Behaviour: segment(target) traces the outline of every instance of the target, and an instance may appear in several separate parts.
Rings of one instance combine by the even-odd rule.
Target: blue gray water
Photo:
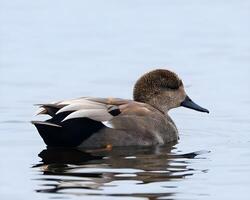
[[[12,199],[175,199],[249,199],[250,175],[250,62],[250,2],[246,0],[231,1],[221,0],[170,0],[84,1],[46,0],[40,1],[22,0],[0,0],[0,159],[0,198],[5,200]],[[172,69],[180,75],[185,83],[187,92],[196,102],[210,110],[209,115],[182,108],[175,109],[170,112],[180,131],[180,142],[172,146],[143,149],[119,149],[108,152],[93,152],[89,153],[73,150],[51,151],[47,149],[34,127],[28,122],[36,118],[34,114],[36,109],[32,104],[82,96],[108,96],[131,98],[133,84],[140,75],[147,71],[158,67]],[[203,151],[197,156],[179,156],[184,154],[198,151]]]

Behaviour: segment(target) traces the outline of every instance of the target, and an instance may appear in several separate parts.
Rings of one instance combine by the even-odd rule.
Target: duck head
[[[186,93],[184,89],[183,83],[181,79],[173,72],[168,70],[162,69],[158,69],[149,72],[143,75],[136,83],[134,89],[133,96],[135,101],[141,102],[149,104],[165,113],[167,113],[170,109],[182,106],[188,108],[198,111],[203,112],[209,113],[208,109],[203,108],[192,101]]]

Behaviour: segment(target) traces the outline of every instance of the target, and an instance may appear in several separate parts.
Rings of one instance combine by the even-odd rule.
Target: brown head
[[[181,106],[187,107],[198,111],[205,112],[209,112],[208,110],[201,107],[194,103],[187,95],[184,89],[183,83],[181,79],[173,72],[168,70],[162,69],[158,69],[149,72],[143,75],[136,83],[134,89],[133,95],[135,101],[141,102],[149,104],[158,109],[166,113],[169,110]]]

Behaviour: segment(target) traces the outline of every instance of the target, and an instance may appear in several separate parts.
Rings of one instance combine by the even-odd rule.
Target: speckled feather
[[[144,103],[148,101],[148,99],[155,95],[159,95],[157,94],[163,89],[169,89],[176,90],[183,85],[182,81],[175,73],[168,70],[162,69],[159,69],[152,71],[145,74],[136,82],[134,89],[133,96],[135,101],[144,102]]]

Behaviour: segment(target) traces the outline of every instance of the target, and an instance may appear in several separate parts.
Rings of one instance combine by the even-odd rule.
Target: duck
[[[165,69],[155,69],[144,74],[135,83],[133,91],[133,99],[127,99],[108,97],[110,98],[88,97],[83,97],[67,100],[58,101],[50,103],[38,104],[39,108],[38,115],[47,115],[51,117],[43,121],[32,121],[38,132],[47,146],[48,147],[66,147],[89,148],[97,148],[123,146],[149,146],[162,145],[179,141],[179,136],[177,127],[172,119],[169,115],[169,110],[179,107],[184,107],[201,112],[209,113],[209,111],[195,103],[186,93],[184,87],[183,82],[175,72]]]

